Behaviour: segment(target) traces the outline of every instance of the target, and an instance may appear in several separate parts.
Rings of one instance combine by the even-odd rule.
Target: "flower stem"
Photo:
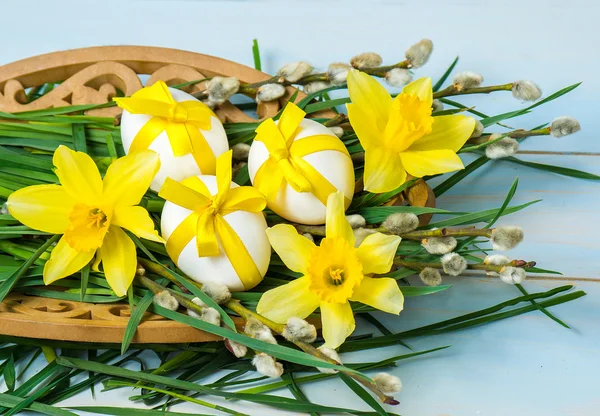
[[[310,74],[294,82],[287,81],[282,77],[275,75],[268,79],[259,82],[249,83],[240,82],[240,86],[238,93],[251,96],[255,96],[258,88],[266,84],[279,84],[284,86],[299,85],[306,85],[315,82],[330,82],[327,72]],[[397,68],[409,68],[411,63],[407,60],[404,60],[393,65],[370,68],[364,68],[360,70],[372,76],[383,77],[392,69]],[[203,99],[207,98],[206,90],[191,94],[198,99]],[[209,81],[211,78],[207,78]]]
[[[453,229],[445,228],[433,230],[419,230],[401,234],[398,235],[404,239],[419,240],[429,237],[466,237],[470,236],[490,238],[494,229],[478,229],[469,227],[471,228],[461,228]],[[309,233],[316,236],[325,236],[325,226],[314,226],[297,224],[295,226],[298,231],[302,233]],[[370,230],[387,234],[391,234],[385,227],[377,227]]]
[[[470,264],[466,267],[472,270],[482,270],[500,273],[504,267],[511,267],[530,268],[535,266],[536,262],[534,261],[527,262],[523,260],[513,260],[508,263],[503,265],[491,265],[482,263]],[[415,270],[421,270],[428,267],[430,268],[443,269],[441,263],[427,262],[416,262],[404,260],[398,257],[393,260],[395,265],[404,267]]]
[[[507,84],[499,85],[483,87],[465,88],[461,88],[455,85],[451,85],[444,89],[440,91],[433,93],[433,98],[441,98],[451,96],[461,95],[476,94],[488,94],[492,92],[499,91],[511,91],[514,83],[509,83]]]
[[[540,128],[542,129],[530,130],[519,129],[503,134],[507,137],[518,139],[522,139],[527,137],[536,136],[541,136],[550,135],[551,131],[550,127]],[[480,137],[468,140],[469,143],[474,144],[481,144],[485,143],[490,140],[491,135],[482,135]]]
[[[282,335],[285,325],[274,322],[263,316],[246,308],[238,300],[232,299],[222,305],[238,314],[245,321],[251,318],[255,318],[278,334]],[[155,294],[167,289],[178,301],[182,306],[195,312],[200,313],[202,308],[190,301],[184,296],[177,292],[166,288],[145,276],[137,275],[135,280]],[[354,373],[341,371],[346,375],[354,379],[373,392],[383,403],[392,404],[399,404],[393,397],[388,396],[379,390],[375,384],[359,376]],[[179,286],[179,284],[164,266],[144,258],[138,258],[138,262],[147,270],[166,278]],[[296,346],[307,353],[333,364],[342,365],[342,364],[328,357],[312,345],[301,341],[292,341]],[[202,284],[192,282],[200,288]]]

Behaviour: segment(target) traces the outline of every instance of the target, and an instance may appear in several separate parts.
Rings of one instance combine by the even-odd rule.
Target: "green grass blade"
[[[459,60],[459,57],[457,56],[449,67],[444,73],[441,78],[437,81],[433,87],[433,92],[437,92],[443,85],[451,73],[453,71]]]
[[[435,187],[434,187],[433,191],[436,197],[439,197],[461,181],[467,176],[482,166],[490,160],[485,156],[481,156],[481,157],[468,164],[464,169],[459,171],[455,173],[449,177],[444,181]]]
[[[85,297],[86,292],[89,280],[89,277],[91,265],[87,264],[81,271],[81,280],[80,299],[81,303]]]
[[[254,66],[256,70],[262,71],[262,67],[260,53],[259,47],[257,39],[253,39],[252,54],[253,54]]]
[[[144,314],[153,301],[154,296],[153,296],[152,292],[148,292],[141,300],[136,306],[133,310],[130,316],[123,338],[121,349],[122,356],[128,348],[135,334]]]
[[[74,149],[81,152],[87,153],[87,145],[85,131],[85,125],[80,123],[72,123],[72,133]]]
[[[75,368],[127,379],[142,381],[158,385],[163,385],[172,388],[185,391],[192,391],[235,400],[244,400],[274,407],[285,410],[304,412],[312,412],[310,411],[335,413],[344,412],[354,412],[353,410],[319,405],[318,404],[304,403],[295,399],[261,394],[246,394],[222,391],[194,383],[173,378],[140,372],[99,363],[95,363],[84,360],[68,357],[58,356],[57,363],[62,366],[69,368]]]
[[[484,228],[489,228],[495,224],[498,219],[502,216],[508,205],[511,201],[515,194],[518,186],[518,176],[514,181],[509,191],[504,200],[502,206],[498,210],[497,214],[493,218]]]
[[[525,166],[527,166],[536,169],[554,173],[565,176],[583,179],[596,180],[600,180],[600,176],[590,173],[570,168],[562,167],[551,165],[532,162],[525,161],[512,156],[502,159]]]
[[[490,117],[485,118],[479,121],[486,127],[504,120],[520,116],[525,114],[537,107],[554,100],[578,87],[582,83],[577,83],[570,86],[564,88],[537,102],[523,109],[510,112]]]
[[[9,391],[13,391],[15,387],[16,376],[15,367],[14,355],[12,353],[6,361],[4,366],[3,375],[4,381]]]
[[[361,399],[381,416],[387,416],[388,414],[383,408],[379,402],[361,386],[354,380],[348,376],[342,373],[338,373],[341,380]]]
[[[563,321],[556,317],[548,311],[537,302],[533,299],[529,300],[533,306],[534,306],[548,317],[562,326],[568,329],[570,329],[570,327],[565,323]],[[521,284],[515,284],[515,285],[523,295],[527,296],[529,294]]]
[[[167,411],[148,409],[125,408],[105,406],[71,406],[69,409],[97,414],[120,416],[209,416],[211,415],[196,413],[187,413]]]
[[[41,246],[7,279],[0,285],[0,303],[7,296],[17,282],[28,270],[41,255],[45,252],[47,248],[60,239],[61,235],[55,235],[50,238]]]
[[[524,302],[528,302],[532,299],[547,299],[573,288],[573,285],[566,285],[543,292],[536,293],[526,296],[522,296],[505,301],[490,307],[432,324],[395,334],[394,335],[355,341],[348,341],[340,347],[340,352],[348,352],[391,345],[395,345],[399,339],[404,339],[410,337],[425,336],[444,332],[448,332],[448,328],[459,329],[461,328],[455,325],[461,325],[474,326],[483,323],[477,319],[486,319],[501,311],[506,308],[514,306]],[[521,309],[518,314],[537,309],[531,305],[529,305],[532,309]],[[560,303],[571,300],[570,298],[566,300],[561,298]],[[575,298],[579,297],[584,295],[578,294]],[[505,317],[516,316],[516,315],[508,315]]]
[[[27,408],[33,411],[51,416],[77,416],[75,413],[59,408],[41,403],[33,402]],[[12,408],[20,404],[24,399],[8,394],[4,393],[0,393],[0,406],[8,408]]]

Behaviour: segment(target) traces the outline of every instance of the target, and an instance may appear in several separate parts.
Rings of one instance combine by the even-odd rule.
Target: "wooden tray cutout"
[[[131,313],[127,303],[95,304],[46,298],[12,293],[0,305],[0,334],[19,337],[98,343],[121,343]],[[158,315],[146,312],[132,340],[133,344],[150,343],[184,343],[217,341],[221,338]],[[240,330],[243,322],[240,318],[233,318]]]
[[[55,52],[24,59],[0,67],[0,111],[12,113],[73,105],[108,103],[117,93],[117,89],[129,96],[144,86],[139,76],[149,76],[144,85],[150,85],[158,80],[174,85],[215,76],[233,76],[245,82],[258,82],[270,79],[269,75],[244,65],[216,57],[187,51],[166,48],[142,46],[102,46]],[[93,304],[44,298],[11,293],[0,306],[0,334],[31,338],[101,343],[121,343],[129,317],[129,307],[126,303],[104,304]],[[182,343],[214,341],[221,338],[154,314],[146,313],[132,343]],[[289,86],[287,94],[278,101],[258,104],[256,119],[227,102],[215,111],[223,122],[255,122],[275,115],[297,89]],[[52,90],[32,103],[27,103],[25,89],[43,85],[49,82],[62,82]],[[120,114],[121,108],[111,107],[87,111],[88,115],[110,117]],[[202,91],[205,87],[203,82],[183,89],[190,93]],[[333,118],[336,114],[330,110],[323,110],[310,116]],[[430,197],[424,206],[435,206],[435,197],[429,192]],[[295,101],[303,99],[307,95],[300,90]],[[242,324],[238,318],[236,325]]]

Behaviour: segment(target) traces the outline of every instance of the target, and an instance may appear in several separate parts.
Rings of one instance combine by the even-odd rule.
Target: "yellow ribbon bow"
[[[294,140],[306,113],[293,103],[289,102],[286,106],[277,124],[270,118],[262,122],[256,130],[257,135],[255,140],[263,142],[269,153],[269,158],[258,170],[255,176],[253,184],[265,195],[268,201],[274,201],[282,186],[288,183],[296,192],[310,192],[326,206],[328,195],[338,190],[311,165],[302,158],[309,154],[326,150],[336,150],[350,157],[345,146],[340,139],[332,135],[320,134]],[[346,197],[347,203],[351,202]]]
[[[184,249],[195,236],[199,257],[210,257],[218,255],[220,251],[219,242],[246,290],[252,288],[262,280],[261,274],[241,239],[233,229],[223,217],[228,214],[237,211],[260,212],[266,207],[266,201],[263,195],[256,189],[249,186],[230,188],[232,177],[232,151],[230,150],[217,158],[216,165],[217,195],[212,195],[204,183],[196,176],[188,178],[180,183],[168,177],[160,190],[159,196],[175,204],[192,211],[173,232],[167,241],[166,248],[170,257],[176,260]]]
[[[158,81],[151,86],[143,88],[135,93],[131,97],[113,98],[118,106],[134,114],[145,114],[153,116],[138,132],[134,138],[128,152],[147,149],[162,132],[166,131],[174,156],[178,157],[191,153],[203,174],[215,174],[215,155],[199,129],[206,130],[211,130],[211,117],[216,117],[213,111],[200,101],[189,101],[177,102],[172,96],[166,84],[162,81]]]

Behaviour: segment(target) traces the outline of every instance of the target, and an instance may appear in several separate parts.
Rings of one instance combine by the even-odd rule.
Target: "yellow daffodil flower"
[[[364,189],[371,192],[380,193],[394,190],[406,181],[407,173],[416,178],[464,169],[464,165],[456,153],[468,139],[474,130],[475,122],[474,118],[458,115],[432,116],[432,86],[430,78],[421,78],[405,86],[400,94],[393,99],[384,87],[369,75],[352,69],[347,79],[349,95],[352,103],[347,105],[349,120],[365,151]]]
[[[376,233],[368,236],[357,249],[353,232],[344,214],[344,195],[340,191],[329,195],[327,203],[326,224],[326,236],[318,246],[297,232],[293,226],[280,224],[268,229],[267,233],[271,244],[287,267],[303,276],[277,288],[265,292],[258,303],[257,311],[264,316],[279,323],[284,323],[291,317],[305,318],[317,308],[321,308],[322,330],[327,348],[338,348],[355,329],[355,321],[349,301],[360,302],[389,313],[399,314],[403,307],[403,296],[396,281],[391,278],[374,278],[369,275],[387,273],[391,268],[396,251],[401,237]]]
[[[38,185],[26,187],[16,191],[10,195],[7,203],[10,214],[23,224],[31,228],[54,234],[63,234],[44,267],[43,276],[46,285],[77,272],[89,263],[96,256],[95,266],[102,262],[105,276],[112,290],[119,296],[125,295],[134,278],[137,262],[135,244],[121,228],[127,229],[139,237],[158,242],[165,243],[154,229],[154,223],[145,209],[137,205],[148,188],[160,165],[159,157],[155,152],[147,150],[132,153],[113,162],[102,179],[96,165],[90,156],[61,145],[54,153],[53,162],[61,185]]]

